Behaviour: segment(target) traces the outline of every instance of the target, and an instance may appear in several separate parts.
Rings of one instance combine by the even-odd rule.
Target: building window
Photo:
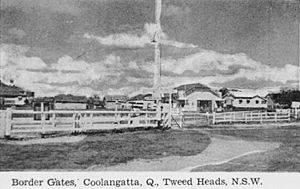
[[[242,104],[243,102],[243,100],[239,100],[239,104]]]
[[[250,100],[247,100],[247,104],[250,104]]]
[[[265,99],[263,102],[262,100],[262,104],[266,104],[266,103]]]
[[[256,100],[256,104],[259,104],[259,100]]]

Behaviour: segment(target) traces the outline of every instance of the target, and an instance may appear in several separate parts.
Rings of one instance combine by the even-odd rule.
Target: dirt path
[[[150,160],[142,159],[138,159],[127,163],[119,164],[115,166],[108,167],[94,166],[88,168],[88,170],[95,171],[190,171],[195,168],[201,166],[209,164],[217,164],[226,162],[241,156],[265,151],[274,149],[280,146],[278,143],[246,141],[226,136],[212,135],[211,144],[200,154],[193,156],[173,156]]]

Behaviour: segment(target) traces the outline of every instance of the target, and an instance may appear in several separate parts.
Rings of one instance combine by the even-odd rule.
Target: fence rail
[[[196,126],[227,123],[262,123],[291,121],[291,112],[230,112],[206,114],[194,112],[179,112],[175,113],[155,111],[114,111],[76,110],[58,110],[44,111],[22,110],[13,110],[9,109],[0,111],[0,138],[14,134],[33,132],[42,133],[63,131],[78,132],[82,132],[92,130],[104,130],[139,127],[155,127],[159,125],[166,127],[182,127],[192,125],[196,125]]]
[[[224,113],[216,113],[212,115],[213,119],[213,124],[224,123],[256,123],[275,122],[279,122],[290,121],[290,114],[289,112],[285,113],[271,112],[228,112]]]
[[[190,112],[172,113],[172,124],[180,127],[191,126],[191,125],[196,126],[204,126],[218,124],[242,123],[258,123],[281,122],[287,122],[291,121],[291,116],[290,112],[269,112],[249,111],[243,111],[239,112],[232,112],[216,113],[212,113],[208,114],[195,112]]]
[[[167,117],[167,113],[159,113],[155,111],[92,111],[86,110],[82,111],[76,110],[58,110],[44,111],[22,110],[9,110],[1,111],[0,117],[1,121],[0,132],[0,138],[6,136],[10,136],[13,134],[26,133],[30,132],[31,133],[35,132],[44,134],[48,132],[66,131],[79,132],[93,130],[103,130],[138,127],[155,127],[158,125],[158,121]],[[168,121],[163,121],[163,124],[168,124]]]

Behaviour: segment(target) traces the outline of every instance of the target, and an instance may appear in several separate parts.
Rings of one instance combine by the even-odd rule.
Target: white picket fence
[[[289,111],[283,112],[264,112],[244,111],[239,112],[232,112],[216,113],[212,113],[208,114],[195,112],[188,112],[172,113],[172,126],[177,126],[181,127],[190,126],[205,126],[218,124],[243,123],[258,123],[283,122],[287,122],[291,121],[291,115]]]
[[[75,132],[82,132],[94,130],[105,130],[140,127],[157,127],[158,125],[166,127],[182,127],[192,125],[199,126],[203,125],[237,123],[256,123],[279,122],[288,122],[291,120],[291,116],[290,112],[232,112],[206,114],[194,112],[182,112],[176,113],[152,111],[98,111],[92,110],[54,110],[42,112],[41,111],[25,110],[13,110],[9,109],[0,111],[0,138],[20,133],[40,133],[44,134],[50,132],[66,131]],[[39,120],[34,119],[34,117],[39,118]]]
[[[224,123],[257,123],[276,122],[289,122],[290,120],[290,112],[283,113],[275,112],[226,112],[224,113],[216,113],[212,114],[212,122],[213,124]]]
[[[83,132],[93,130],[104,130],[139,127],[157,127],[160,120],[162,126],[168,126],[169,123],[168,118],[168,113],[165,113],[153,111],[103,111],[85,110],[81,111],[77,110],[55,110],[40,112],[42,111],[24,110],[10,110],[1,111],[0,137],[9,136],[20,133],[40,133],[44,134],[48,132],[68,131],[73,132]],[[34,117],[39,117],[39,120],[34,119]]]

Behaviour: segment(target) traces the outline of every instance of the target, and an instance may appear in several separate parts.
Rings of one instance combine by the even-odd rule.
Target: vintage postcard
[[[282,187],[281,183],[300,180],[300,0],[1,0],[0,13],[1,36],[0,73],[0,174],[8,176],[0,179],[6,188],[48,187],[107,188],[121,187],[126,188],[154,187],[161,188],[234,187]],[[72,172],[74,178],[64,179],[46,176],[54,172],[62,177]],[[107,177],[96,177],[101,173]]]

